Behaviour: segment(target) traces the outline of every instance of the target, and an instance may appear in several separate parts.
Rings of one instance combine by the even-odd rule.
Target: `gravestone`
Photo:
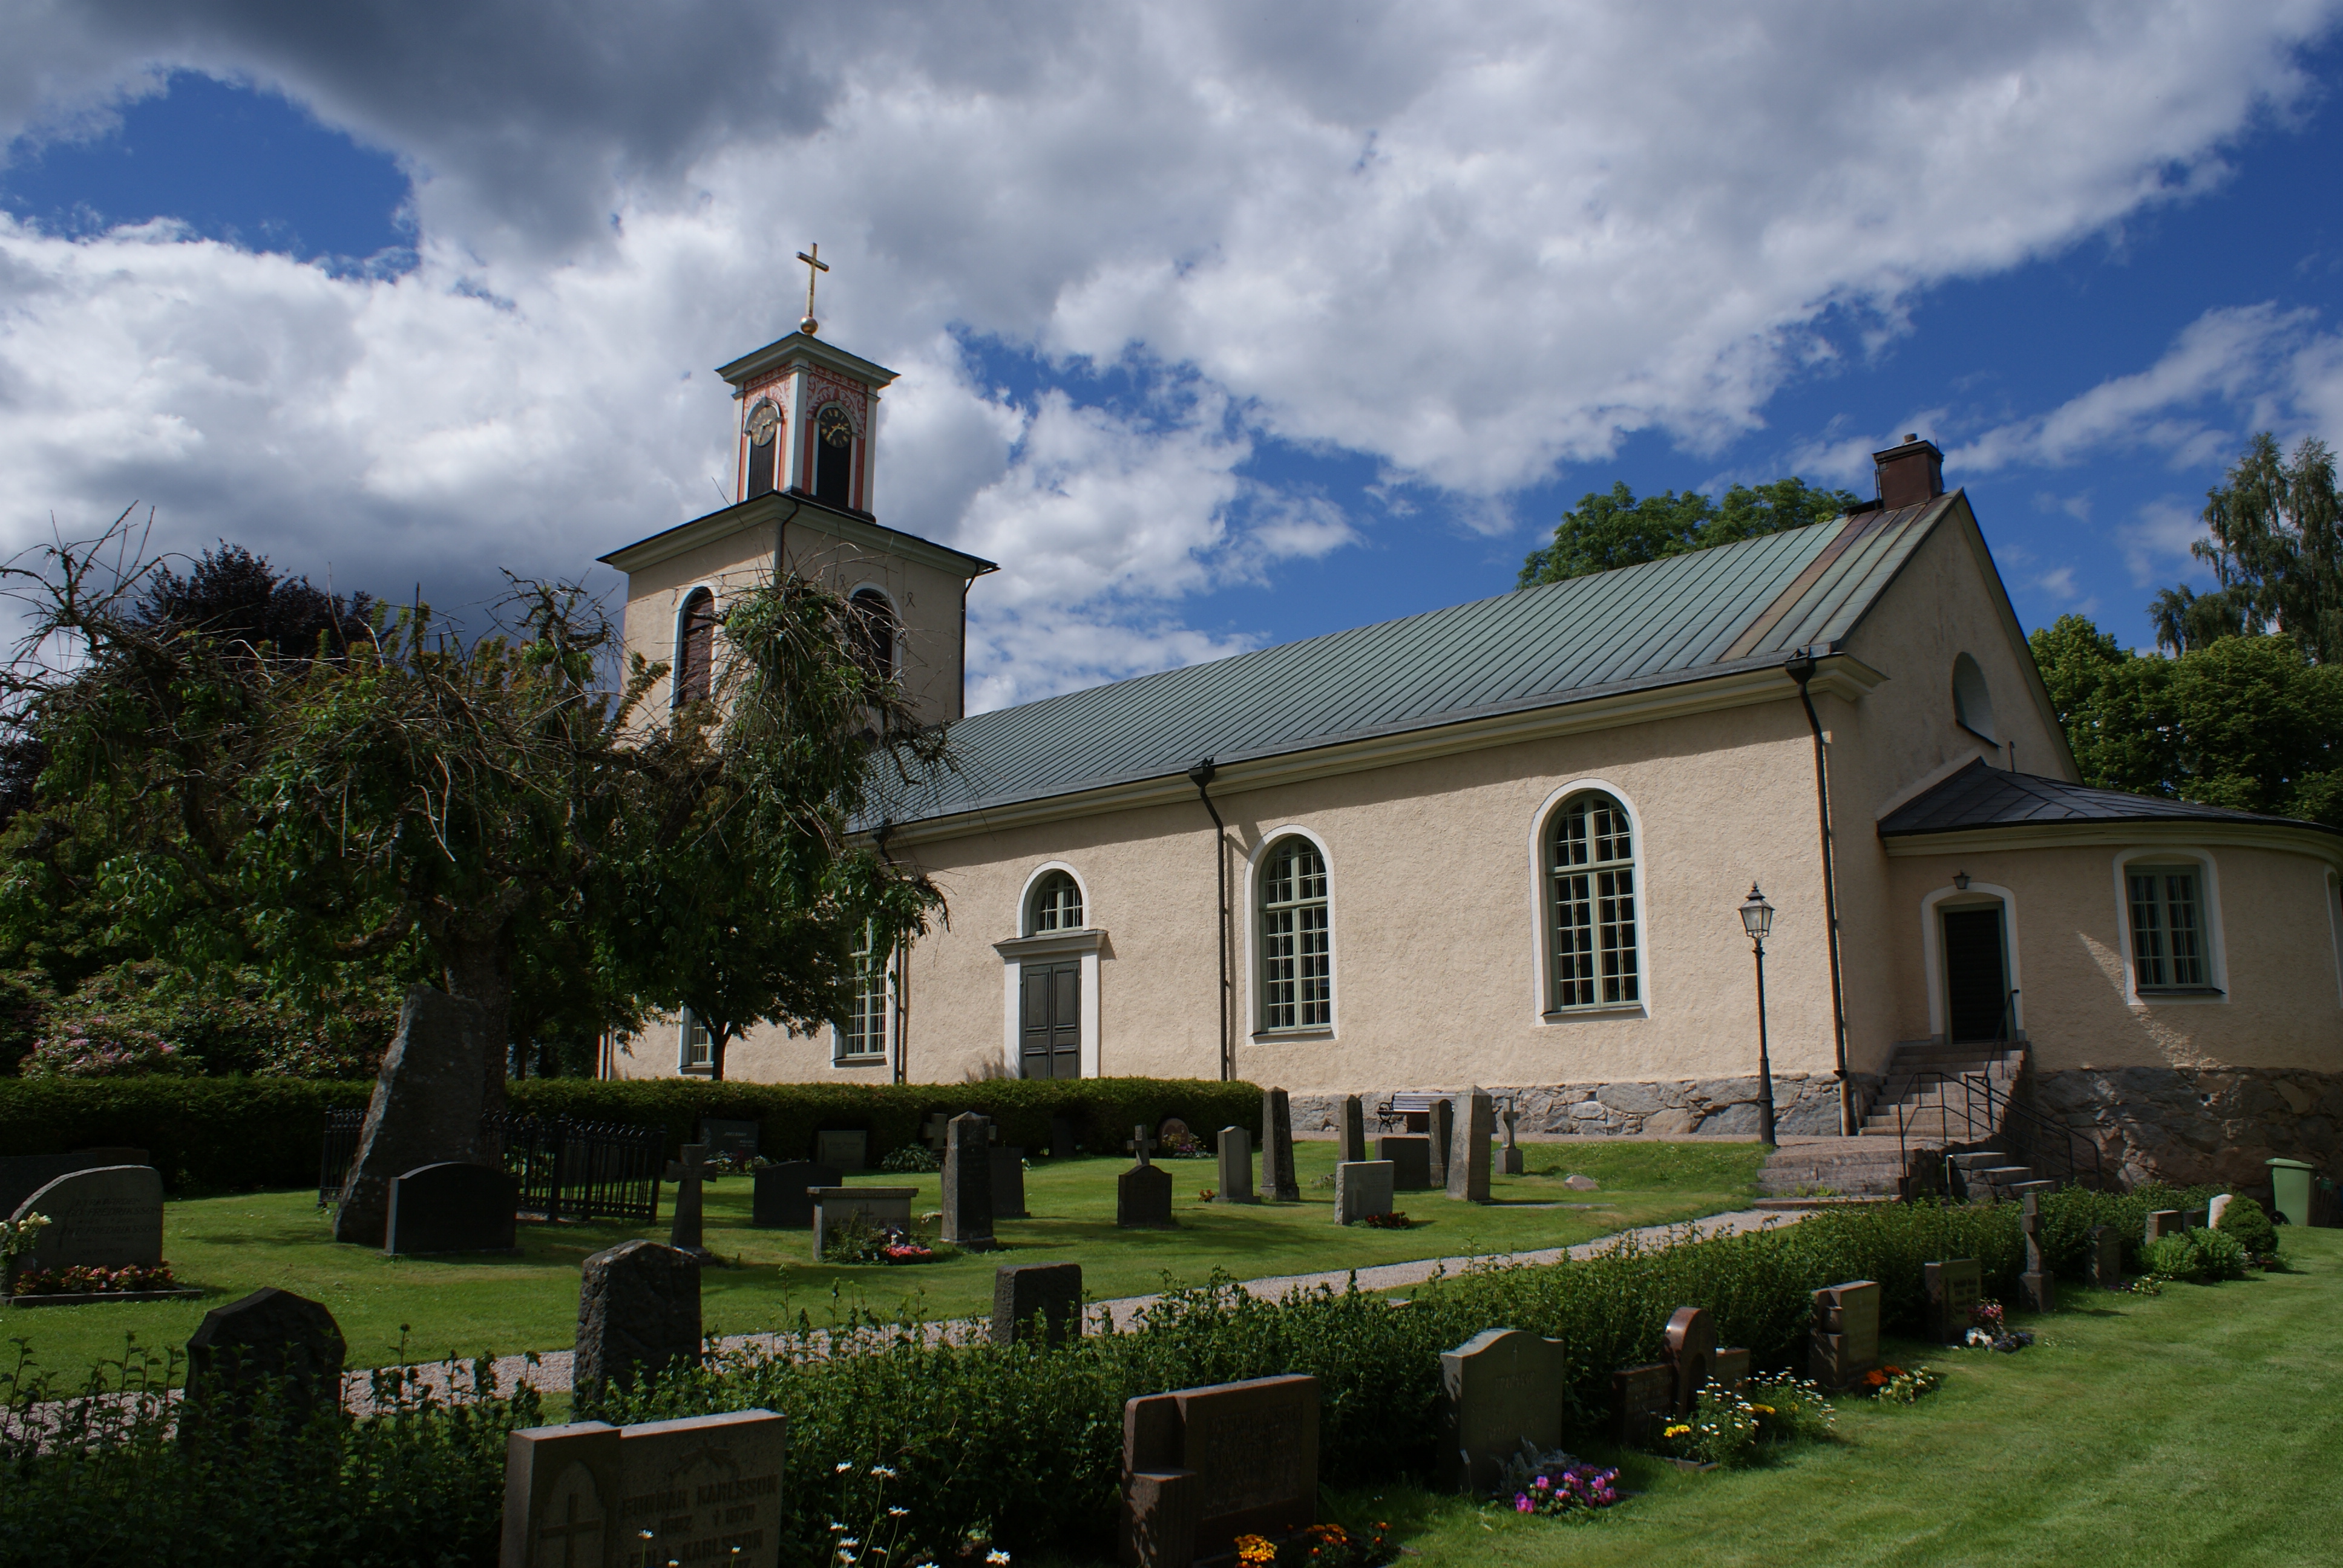
[[[1294,1166],[1290,1101],[1286,1090],[1274,1088],[1263,1092],[1263,1144],[1259,1194],[1264,1200],[1278,1201],[1299,1201],[1301,1194]]]
[[[1518,1108],[1509,1100],[1499,1115],[1503,1135],[1503,1146],[1499,1154],[1499,1169],[1502,1173],[1510,1176],[1520,1176],[1525,1173],[1524,1155],[1517,1144]]]
[[[1444,1190],[1448,1184],[1448,1169],[1453,1144],[1455,1117],[1453,1099],[1444,1096],[1433,1101],[1429,1109],[1427,1186],[1433,1190]]]
[[[753,1173],[752,1225],[758,1228],[810,1229],[813,1221],[813,1201],[809,1192],[809,1188],[838,1187],[841,1182],[841,1174],[836,1168],[808,1161],[789,1161],[758,1168]]]
[[[1036,1313],[1041,1314],[1045,1342],[1054,1345],[1081,1335],[1082,1271],[1077,1262],[1008,1265],[996,1270],[990,1336],[996,1344],[1007,1345],[1032,1336]]]
[[[1719,1347],[1715,1353],[1711,1375],[1712,1381],[1731,1392],[1741,1392],[1751,1372],[1753,1358],[1752,1351],[1745,1347]]]
[[[715,1255],[704,1247],[704,1191],[705,1162],[709,1151],[705,1144],[687,1144],[680,1148],[680,1160],[666,1164],[664,1179],[678,1184],[671,1219],[669,1246],[689,1253],[703,1263],[716,1261]]]
[[[930,1114],[922,1123],[921,1141],[940,1159],[947,1147],[950,1116],[942,1111]]]
[[[305,1424],[321,1404],[338,1405],[347,1346],[335,1319],[324,1304],[268,1286],[207,1312],[188,1342],[186,1383],[190,1400],[206,1407],[209,1420],[182,1421],[178,1433],[182,1443],[196,1443],[206,1430],[216,1433],[220,1417],[234,1422],[246,1414],[261,1383],[273,1383],[288,1425]]]
[[[146,1151],[126,1148],[97,1148],[61,1154],[0,1157],[0,1217],[14,1216],[33,1193],[58,1177],[82,1171],[121,1165],[142,1166],[150,1163]]]
[[[1393,1164],[1394,1191],[1427,1191],[1431,1188],[1430,1139],[1423,1135],[1379,1135],[1374,1141],[1373,1161]]]
[[[395,1177],[390,1184],[384,1251],[387,1255],[515,1251],[518,1185],[515,1179],[496,1167],[459,1162],[439,1162]]]
[[[1176,1222],[1173,1217],[1172,1183],[1169,1173],[1151,1162],[1149,1151],[1155,1145],[1143,1125],[1135,1127],[1131,1146],[1137,1159],[1134,1166],[1119,1176],[1117,1183],[1117,1224],[1124,1228],[1173,1228]]]
[[[2233,1194],[2224,1193],[2214,1196],[2207,1203],[2206,1228],[2217,1229],[2224,1215],[2233,1201]]]
[[[1175,1116],[1167,1118],[1159,1125],[1156,1134],[1158,1147],[1170,1147],[1183,1141],[1195,1140],[1193,1131],[1182,1119]]]
[[[2021,1224],[2026,1252],[2026,1270],[2021,1276],[2021,1291],[2030,1311],[2048,1313],[2056,1309],[2056,1278],[2046,1262],[2040,1246],[2042,1221],[2036,1192],[2024,1194]]]
[[[700,1266],[696,1257],[673,1248],[639,1238],[589,1256],[583,1262],[572,1382],[582,1408],[592,1409],[608,1390],[630,1388],[638,1380],[673,1367],[696,1365],[701,1352]]]
[[[1342,1102],[1339,1137],[1338,1163],[1365,1161],[1368,1158],[1364,1129],[1364,1114],[1361,1096],[1348,1094]]]
[[[385,1054],[337,1210],[334,1232],[336,1241],[379,1249],[386,1241],[389,1181],[408,1171],[439,1161],[478,1162],[479,1130],[484,1108],[486,1045],[484,1014],[479,1005],[419,984],[409,987],[402,1005],[397,1031]]]
[[[919,1189],[906,1186],[839,1186],[809,1190],[813,1207],[812,1257],[817,1261],[821,1261],[830,1232],[851,1221],[859,1221],[874,1230],[910,1231],[911,1224],[910,1204]]]
[[[2101,1289],[2118,1290],[2124,1285],[2123,1251],[2120,1234],[2114,1227],[2102,1225],[2091,1230],[2093,1283]]]
[[[1320,1386],[1314,1376],[1285,1375],[1143,1396],[1125,1403],[1122,1535],[1125,1561],[1148,1568],[1183,1568],[1193,1561],[1229,1554],[1240,1534],[1285,1537],[1314,1523],[1319,1483]]]
[[[994,1220],[1029,1218],[1024,1188],[1024,1158],[1022,1149],[1015,1146],[993,1146],[990,1151],[990,1173]]]
[[[2148,1245],[2167,1235],[2181,1233],[2186,1230],[2185,1218],[2179,1211],[2156,1211],[2147,1214],[2145,1241]]]
[[[816,1133],[814,1161],[850,1173],[863,1171],[867,1168],[869,1136],[868,1131],[823,1131]]]
[[[753,1159],[759,1152],[761,1122],[754,1121],[704,1118],[700,1121],[699,1142],[708,1148],[711,1157],[729,1156],[741,1160]]]
[[[1664,1362],[1620,1369],[1613,1374],[1613,1429],[1615,1441],[1627,1447],[1649,1447],[1658,1437],[1662,1427],[1675,1412],[1676,1369]]]
[[[1851,1282],[1813,1292],[1814,1320],[1810,1350],[1810,1378],[1826,1389],[1845,1390],[1878,1364],[1881,1287],[1874,1282]]]
[[[1717,1347],[1713,1317],[1705,1309],[1689,1305],[1678,1307],[1663,1332],[1663,1360],[1674,1374],[1673,1399],[1676,1413],[1689,1413],[1696,1402],[1697,1391],[1713,1377]]]
[[[1935,1342],[1949,1345],[1962,1344],[1972,1324],[1971,1310],[1982,1301],[1982,1274],[1980,1262],[1975,1259],[1960,1259],[1924,1263],[1924,1286],[1926,1297],[1928,1331]]]
[[[25,1271],[85,1266],[115,1268],[136,1264],[152,1267],[163,1261],[163,1189],[159,1172],[150,1166],[118,1165],[75,1171],[50,1180],[18,1206],[13,1220],[37,1212],[52,1221],[39,1232],[31,1251],[11,1261],[9,1278]]]
[[[1335,1208],[1337,1223],[1346,1225],[1374,1216],[1389,1215],[1394,1209],[1393,1167],[1390,1161],[1345,1161],[1336,1166]]]
[[[1218,1148],[1218,1189],[1215,1201],[1224,1203],[1251,1203],[1259,1201],[1252,1190],[1251,1137],[1246,1130],[1233,1126],[1222,1129]]]
[[[1073,1121],[1071,1118],[1061,1115],[1051,1118],[1051,1156],[1057,1160],[1071,1159],[1076,1154],[1078,1141]]]
[[[1454,1350],[1443,1352],[1443,1481],[1449,1489],[1481,1497],[1496,1491],[1508,1462],[1530,1442],[1543,1453],[1561,1447],[1566,1371],[1563,1342],[1501,1327],[1484,1331]]]
[[[757,1409],[625,1427],[590,1422],[512,1431],[508,1439],[499,1568],[612,1568],[653,1563],[717,1564],[720,1568],[778,1568],[786,1454],[786,1418],[771,1411]]]
[[[949,1125],[941,1182],[942,1241],[965,1251],[995,1251],[992,1198],[992,1170],[989,1144],[990,1126],[988,1119],[971,1112],[954,1117]]]
[[[1446,1194],[1451,1200],[1486,1203],[1490,1199],[1492,1141],[1493,1134],[1493,1101],[1487,1093],[1476,1088],[1456,1098],[1452,1142],[1446,1171]]]

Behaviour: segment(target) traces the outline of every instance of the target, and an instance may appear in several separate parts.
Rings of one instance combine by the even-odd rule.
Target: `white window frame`
[[[1003,963],[1003,1065],[1012,1078],[1021,1072],[1021,970],[1025,961],[1051,962],[1075,957],[1080,963],[1080,1070],[1083,1079],[1101,1076],[1100,979],[1107,935],[1085,878],[1075,866],[1053,859],[1036,866],[1021,885],[1011,924],[1020,936],[993,944]],[[1082,901],[1084,925],[1074,929],[1029,934],[1027,927],[1031,900],[1041,879],[1053,872],[1062,872],[1072,879]]]
[[[686,1075],[712,1074],[714,1070],[714,1045],[712,1034],[688,1006],[679,1011],[678,1028],[678,1072]],[[696,1062],[692,1058],[692,1045],[695,1030],[707,1043],[707,1057]]]
[[[2006,986],[2013,993],[2010,1027],[2013,1044],[2026,1038],[2016,898],[2009,888],[1973,879],[1966,890],[1948,885],[1926,893],[1921,903],[1922,938],[1932,1040],[1941,1042],[1948,1038],[1948,1004],[1946,992],[1946,978],[1939,910],[1947,905],[1956,910],[2001,905]]]
[[[1257,1043],[1299,1040],[1332,1040],[1339,1038],[1343,994],[1339,935],[1341,914],[1335,859],[1325,839],[1317,831],[1298,824],[1286,824],[1264,833],[1247,858],[1242,890],[1245,940],[1246,1013],[1249,1039]],[[1261,890],[1270,849],[1287,838],[1301,838],[1314,847],[1326,869],[1329,1022],[1273,1029],[1265,1024],[1268,1003]]]
[[[1531,816],[1528,852],[1534,990],[1531,1000],[1534,1020],[1542,1027],[1561,1027],[1589,1020],[1649,1019],[1655,982],[1650,960],[1649,852],[1644,820],[1632,794],[1610,779],[1591,777],[1573,779],[1550,791]],[[1635,1001],[1555,1009],[1552,873],[1546,849],[1555,817],[1566,800],[1592,791],[1606,794],[1626,812],[1634,846],[1632,863],[1635,879],[1637,907],[1635,950],[1639,996]]]
[[[849,1053],[849,1033],[836,1023],[831,1024],[831,1066],[862,1068],[890,1062],[896,1040],[898,1005],[897,980],[900,943],[890,943],[884,962],[880,983],[882,997],[880,1010],[881,1048],[874,1052]]]
[[[2117,928],[2123,967],[2124,1000],[2131,1007],[2151,1007],[2226,1004],[2230,999],[2217,861],[2209,849],[2180,846],[2152,846],[2124,849],[2114,856],[2113,871],[2117,919]],[[2128,880],[2130,866],[2137,863],[2157,866],[2190,866],[2197,871],[2199,901],[2206,948],[2207,985],[2217,994],[2177,992],[2153,989],[2143,994],[2139,988],[2133,939]]]

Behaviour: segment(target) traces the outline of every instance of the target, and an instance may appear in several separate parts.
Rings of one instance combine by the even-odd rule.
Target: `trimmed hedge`
[[[696,1137],[701,1117],[758,1121],[761,1151],[772,1158],[810,1158],[817,1130],[867,1131],[872,1166],[895,1148],[920,1142],[920,1128],[930,1114],[976,1111],[1001,1124],[1002,1141],[1037,1152],[1050,1145],[1052,1117],[1069,1117],[1085,1150],[1120,1154],[1132,1126],[1177,1115],[1205,1136],[1232,1124],[1260,1137],[1262,1091],[1252,1084],[1185,1080],[1103,1079],[892,1085],[739,1083],[686,1080],[613,1081],[550,1078],[513,1082],[508,1091],[513,1111],[662,1126],[671,1152]],[[173,1191],[303,1187],[317,1181],[327,1110],[366,1107],[373,1084],[277,1079],[149,1078],[0,1081],[0,1155],[57,1153],[96,1146],[144,1147]]]

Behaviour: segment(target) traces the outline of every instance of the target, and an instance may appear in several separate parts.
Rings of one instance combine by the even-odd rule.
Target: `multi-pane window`
[[[839,1032],[838,1054],[840,1059],[883,1056],[888,1049],[890,1002],[889,950],[876,941],[874,928],[868,924],[854,952],[854,987],[851,1005],[844,1026]]]
[[[1555,815],[1548,844],[1552,931],[1553,1010],[1628,1005],[1640,1000],[1634,849],[1631,825],[1625,809],[1608,794],[1588,793],[1572,797]]]
[[[1029,936],[1055,931],[1081,930],[1083,926],[1083,908],[1081,890],[1071,875],[1063,871],[1051,871],[1041,879],[1032,895],[1028,930]]]
[[[713,596],[702,588],[688,596],[682,613],[673,676],[674,703],[679,707],[689,702],[707,700],[711,694],[713,642],[716,621]]]
[[[849,630],[853,656],[858,666],[874,681],[884,681],[895,673],[896,618],[891,604],[881,592],[869,588],[857,591],[850,599]]]
[[[712,1041],[709,1029],[690,1009],[682,1011],[680,1029],[679,1068],[684,1070],[702,1070],[711,1068],[713,1059]]]
[[[2197,870],[2193,867],[2147,867],[2135,865],[2127,869],[2137,989],[2206,988],[2209,985]]]
[[[1270,849],[1261,884],[1261,906],[1264,1029],[1272,1030],[1328,1026],[1332,1021],[1332,974],[1327,872],[1322,856],[1312,842],[1297,837],[1282,839]]]

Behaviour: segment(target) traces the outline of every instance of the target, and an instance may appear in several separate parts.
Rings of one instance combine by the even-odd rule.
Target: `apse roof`
[[[1885,838],[2066,822],[2115,821],[2197,821],[2312,828],[2333,833],[2338,829],[2297,819],[2070,783],[2058,779],[1996,769],[1978,759],[1900,807],[1881,820],[1876,830]]]
[[[899,824],[1182,773],[1207,755],[1223,765],[1779,664],[1793,649],[1835,644],[1849,634],[1927,533],[1961,500],[1957,492],[1908,508],[1859,511],[1832,521],[1090,689],[971,717],[951,728],[960,770],[923,782],[882,808]]]

